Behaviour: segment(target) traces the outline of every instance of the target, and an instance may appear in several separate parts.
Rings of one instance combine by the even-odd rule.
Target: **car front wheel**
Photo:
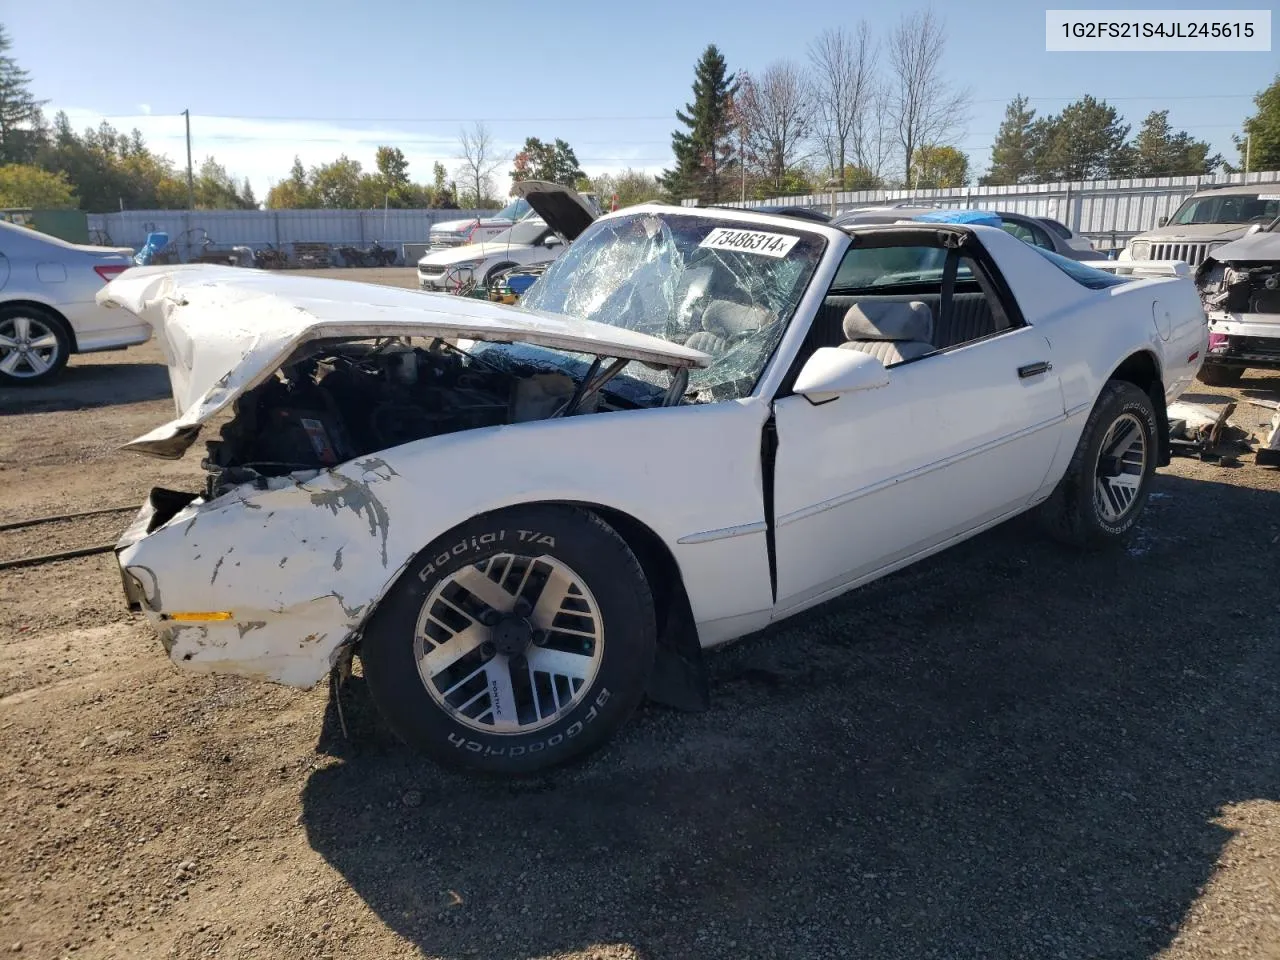
[[[446,765],[478,772],[513,775],[532,773],[578,757],[601,745],[629,717],[641,698],[654,658],[656,630],[651,589],[627,542],[593,512],[563,505],[535,505],[504,510],[473,518],[432,543],[408,567],[366,627],[360,654],[368,686],[382,714],[400,737]]]
[[[1058,539],[1079,547],[1099,547],[1122,540],[1130,533],[1145,505],[1158,457],[1158,422],[1152,398],[1137,386],[1120,380],[1107,382],[1087,420],[1067,471],[1052,496],[1041,506],[1041,515],[1050,533]]]
[[[42,310],[25,306],[9,306],[0,308],[0,383],[11,385],[34,385],[48,381],[57,375],[67,363],[71,344],[65,325],[57,318]]]

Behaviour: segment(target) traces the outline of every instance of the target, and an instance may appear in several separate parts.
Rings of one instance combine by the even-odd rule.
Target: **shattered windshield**
[[[721,400],[748,396],[786,328],[821,257],[826,242],[820,235],[786,227],[740,225],[701,215],[664,212],[639,213],[596,222],[582,234],[525,295],[522,306],[634,330],[708,353],[715,359],[711,367],[690,372],[689,389]]]

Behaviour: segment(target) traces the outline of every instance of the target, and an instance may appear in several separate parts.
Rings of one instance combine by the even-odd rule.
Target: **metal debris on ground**
[[[1198,457],[1203,460],[1226,464],[1234,461],[1237,454],[1250,450],[1248,432],[1229,422],[1238,405],[1234,400],[1219,409],[1205,405],[1178,401],[1168,406],[1168,417],[1172,452]]]
[[[1255,460],[1257,464],[1267,466],[1280,466],[1280,404],[1274,403],[1263,403],[1256,401],[1249,401],[1261,406],[1269,406],[1276,410],[1270,422],[1270,431],[1267,437],[1256,450]]]

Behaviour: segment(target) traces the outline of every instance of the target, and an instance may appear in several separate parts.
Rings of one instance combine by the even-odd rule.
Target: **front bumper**
[[[134,520],[121,536],[115,547],[115,553],[120,569],[127,606],[130,612],[141,613],[148,596],[148,584],[143,583],[143,568],[136,568],[132,573],[127,569],[122,559],[123,552],[144,539],[197,499],[197,494],[169,490],[164,488],[153,488]]]
[[[1204,363],[1258,369],[1280,369],[1280,314],[1251,314],[1211,312],[1208,317],[1210,342]]]
[[[345,549],[356,567],[355,547],[342,528],[321,532],[329,511],[318,511],[307,494],[297,490],[275,492],[290,502],[261,512],[260,499],[229,494],[208,504],[194,494],[156,488],[115,546],[124,596],[129,609],[146,617],[173,664],[186,671],[237,675],[306,689],[321,681],[363,620],[366,604],[344,601],[345,580],[338,576],[335,555]],[[269,531],[264,528],[272,515],[289,522]],[[302,517],[322,519],[300,526],[295,522]],[[340,526],[348,526],[349,511],[342,512]]]

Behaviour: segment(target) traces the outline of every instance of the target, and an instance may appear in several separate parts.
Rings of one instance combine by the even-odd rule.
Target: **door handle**
[[[1043,374],[1052,370],[1052,362],[1041,361],[1019,367],[1017,371],[1019,378],[1025,379]]]

